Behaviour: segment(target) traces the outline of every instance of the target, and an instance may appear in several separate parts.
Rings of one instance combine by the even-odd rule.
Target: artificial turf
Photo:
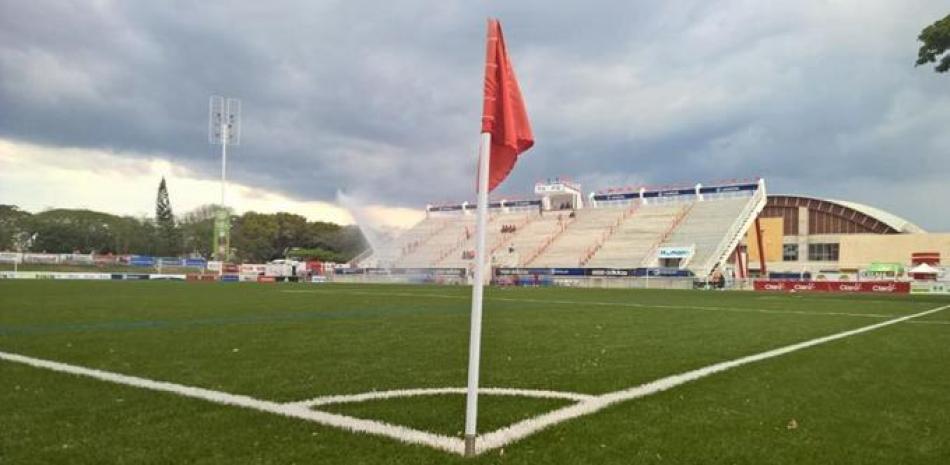
[[[353,434],[316,424],[57,373],[0,361],[0,463],[677,463],[946,463],[950,450],[950,314],[949,310],[920,319],[934,323],[903,323],[727,372],[559,425],[473,460],[384,438]],[[413,286],[0,281],[0,351],[282,402],[387,389],[464,386],[467,366],[469,289],[462,287]],[[489,289],[486,296],[481,385],[602,394],[714,363],[944,305],[950,298],[779,294],[700,291],[549,289]],[[377,419],[453,436],[460,430],[461,396],[429,396],[320,407],[358,417]],[[485,431],[560,406],[564,402],[484,397],[480,421]]]

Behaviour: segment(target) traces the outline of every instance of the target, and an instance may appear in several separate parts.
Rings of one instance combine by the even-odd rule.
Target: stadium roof
[[[892,213],[882,210],[878,208],[854,202],[829,199],[824,199],[826,200],[857,211],[866,215],[874,218],[901,233],[925,233],[926,231],[917,225],[907,220]]]
[[[770,204],[772,199],[783,198],[802,206],[817,207],[821,204],[830,205],[835,205],[855,212],[876,221],[897,233],[927,233],[924,229],[906,219],[889,212],[867,205],[855,202],[821,198],[799,195],[769,194]],[[817,205],[812,203],[817,201]]]

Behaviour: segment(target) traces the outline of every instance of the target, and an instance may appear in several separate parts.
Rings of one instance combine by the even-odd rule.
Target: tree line
[[[123,216],[83,209],[52,209],[33,214],[12,205],[0,205],[0,250],[17,250],[18,242],[24,251],[54,253],[133,254],[137,255],[210,257],[212,252],[212,234],[216,205],[205,205],[175,218],[169,209],[166,216],[163,212],[155,218]],[[236,215],[231,212],[231,244],[234,257],[240,262],[257,263],[287,256],[345,263],[368,247],[358,228],[319,221],[311,222],[302,216],[289,213],[266,214],[253,212]]]

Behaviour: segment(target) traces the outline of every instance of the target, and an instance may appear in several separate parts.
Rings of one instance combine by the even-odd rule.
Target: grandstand
[[[697,276],[705,276],[727,261],[754,220],[765,204],[765,182],[760,180],[741,183],[725,183],[709,186],[656,190],[641,189],[610,190],[605,193],[590,193],[584,202],[578,186],[561,181],[535,186],[538,198],[513,202],[503,200],[491,202],[486,241],[492,265],[499,267],[563,268],[671,268],[690,271]],[[426,218],[380,250],[360,259],[356,266],[388,268],[472,268],[475,248],[475,205],[463,204],[427,207]]]

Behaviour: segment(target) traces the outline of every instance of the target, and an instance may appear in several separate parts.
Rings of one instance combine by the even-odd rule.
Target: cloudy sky
[[[914,66],[919,30],[950,12],[946,0],[632,1],[600,2],[402,0],[397,2],[346,0],[202,1],[0,0],[0,201],[35,211],[48,207],[85,207],[126,214],[149,214],[160,176],[167,176],[174,208],[180,212],[218,199],[219,154],[207,144],[208,96],[215,93],[243,99],[243,142],[229,157],[229,177],[236,183],[229,198],[239,210],[294,211],[314,219],[351,221],[335,200],[338,189],[365,200],[380,221],[398,225],[416,220],[425,203],[470,198],[480,113],[485,17],[500,17],[538,141],[499,191],[508,195],[528,194],[535,180],[557,175],[573,177],[590,190],[622,185],[687,183],[764,176],[771,192],[815,195],[868,203],[900,214],[928,229],[950,231],[950,215],[942,200],[950,197],[950,76]]]

